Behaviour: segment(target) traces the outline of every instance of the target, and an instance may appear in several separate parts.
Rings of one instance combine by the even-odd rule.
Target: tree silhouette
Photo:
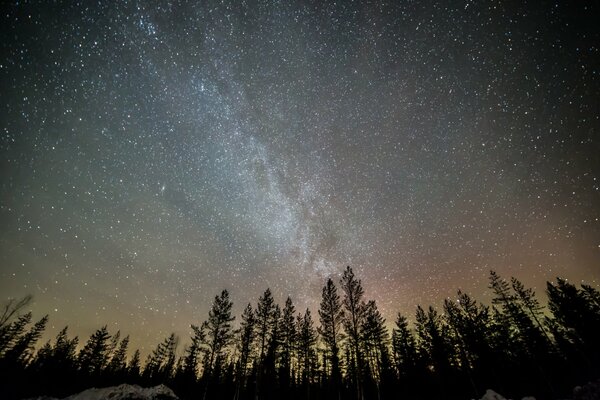
[[[268,371],[265,371],[265,357],[268,345],[270,341],[276,322],[276,306],[270,289],[266,289],[263,295],[259,299],[255,313],[256,327],[256,337],[258,349],[256,387],[256,398],[263,398],[262,392],[265,388],[265,375]]]
[[[33,313],[29,312],[19,317],[12,323],[6,323],[0,330],[0,359],[4,358],[6,354],[15,344],[18,340],[20,336],[24,333],[26,326],[31,322]]]
[[[291,299],[289,296],[286,300],[281,319],[280,328],[280,344],[281,348],[280,353],[280,366],[279,370],[280,382],[280,386],[286,390],[289,388],[291,381],[292,369],[292,360],[293,360],[296,347],[297,337],[297,333],[295,317],[296,311]]]
[[[238,329],[233,329],[232,303],[226,290],[216,296],[206,321],[199,326],[192,325],[192,335],[181,356],[177,354],[178,339],[173,333],[151,351],[140,375],[140,352],[136,349],[128,364],[129,335],[122,338],[119,330],[112,337],[105,326],[95,331],[77,354],[78,337],[69,338],[67,326],[41,347],[37,344],[47,324],[47,316],[33,323],[31,313],[23,313],[18,301],[6,308],[0,332],[0,394],[9,400],[46,395],[64,397],[92,386],[99,387],[127,382],[146,385],[167,384],[184,400],[231,398],[237,400],[290,398],[294,400],[341,399],[454,399],[479,398],[488,387],[514,398],[525,394],[545,398],[567,398],[573,387],[600,376],[600,294],[597,288],[584,284],[577,286],[562,279],[547,284],[548,308],[537,300],[533,291],[514,278],[507,281],[494,272],[490,272],[491,305],[483,305],[462,291],[443,302],[443,314],[431,306],[417,308],[413,325],[399,312],[390,338],[385,321],[374,300],[365,300],[361,282],[347,266],[340,281],[341,297],[331,279],[326,280],[321,295],[317,328],[308,309],[298,316],[291,298],[287,298],[282,310],[267,288],[254,310],[250,303],[243,309]]]
[[[133,380],[138,380],[135,378],[139,378],[141,374],[141,367],[140,350],[136,349],[127,366],[127,374],[129,378]]]
[[[116,344],[112,353],[112,356],[107,366],[106,371],[108,378],[109,382],[117,383],[124,380],[126,376],[127,368],[127,363],[126,365],[128,347],[130,338],[127,336],[118,343],[118,347]],[[114,341],[114,337],[120,337],[115,334],[116,335],[112,337]]]
[[[385,325],[385,321],[378,309],[375,300],[370,300],[365,307],[365,314],[364,323],[361,328],[361,338],[366,366],[364,380],[368,379],[371,385],[375,387],[376,397],[380,398],[380,385],[384,379],[383,378],[388,376],[389,369],[391,368],[388,349],[389,345],[389,336]]]
[[[108,359],[108,353],[109,349],[108,342],[110,338],[106,325],[93,333],[88,340],[78,356],[78,362],[80,370],[87,376],[99,375],[107,363]]]
[[[233,304],[229,298],[229,294],[227,290],[223,290],[220,296],[216,296],[209,314],[209,318],[203,325],[206,334],[201,342],[206,352],[204,367],[204,377],[207,382],[211,379],[217,377],[222,367],[221,363],[224,349],[231,343],[234,336],[231,323],[234,321],[235,317],[231,315]],[[210,384],[207,383],[205,387],[204,398],[206,398]]]
[[[173,333],[157,346],[147,358],[142,376],[149,382],[156,383],[167,381],[172,375],[174,371],[176,357],[175,352],[178,344],[178,340],[175,334]]]
[[[256,322],[254,313],[251,304],[248,304],[244,310],[241,317],[240,329],[238,330],[237,347],[239,355],[236,378],[236,388],[234,398],[234,400],[238,400],[241,395],[242,388],[246,386],[248,366],[252,363],[251,360],[252,347],[254,342],[255,334],[255,328]]]
[[[297,320],[297,330],[298,334],[297,338],[298,348],[299,374],[301,378],[301,385],[304,389],[306,398],[310,398],[310,392],[313,376],[315,372],[315,362],[316,354],[315,347],[317,339],[317,333],[315,328],[314,328],[310,310],[307,309],[303,316],[298,315]]]
[[[341,281],[341,287],[344,293],[344,297],[342,302],[345,311],[343,319],[343,325],[347,336],[348,344],[347,351],[348,351],[346,363],[350,366],[352,372],[356,395],[359,400],[364,398],[362,382],[363,366],[363,356],[361,352],[361,332],[364,319],[366,306],[363,299],[364,293],[362,286],[361,281],[356,278],[351,268],[348,266],[344,272]]]
[[[321,336],[325,346],[325,354],[331,370],[327,372],[332,388],[332,392],[338,399],[341,395],[340,389],[341,379],[340,356],[340,348],[343,338],[342,326],[344,314],[336,286],[330,277],[323,288],[319,312],[320,324],[318,331]]]
[[[196,382],[198,375],[198,364],[200,360],[201,352],[202,348],[201,347],[202,343],[206,340],[206,336],[205,327],[201,328],[195,325],[191,325],[193,333],[190,345],[186,347],[181,369],[180,374],[187,383],[188,384],[192,384]]]
[[[206,334],[201,342],[206,351],[205,374],[210,374],[215,366],[216,362],[221,355],[224,349],[229,345],[233,338],[233,332],[231,323],[236,319],[231,314],[233,304],[229,298],[229,294],[227,290],[223,290],[220,296],[215,297],[212,308],[209,312],[209,319],[203,324]]]
[[[394,364],[398,380],[397,385],[401,393],[406,397],[414,397],[413,389],[417,386],[418,381],[422,378],[423,371],[419,369],[418,358],[415,338],[413,333],[409,327],[407,318],[398,312],[395,323],[395,327],[392,332],[392,351]]]

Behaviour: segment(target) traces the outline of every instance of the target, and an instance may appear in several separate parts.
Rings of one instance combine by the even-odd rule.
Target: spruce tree
[[[329,278],[322,290],[322,295],[319,312],[320,324],[318,331],[322,338],[325,345],[327,359],[330,367],[329,376],[333,389],[339,397],[339,387],[341,379],[340,356],[340,349],[343,338],[342,326],[344,315],[340,298],[333,280]]]
[[[123,338],[113,352],[113,354],[107,367],[107,371],[111,378],[117,381],[124,378],[125,373],[126,369],[126,360],[129,342],[130,338],[127,336]]]
[[[127,374],[130,379],[137,381],[141,378],[141,369],[140,350],[136,349],[129,362],[127,366]]]
[[[398,313],[395,323],[395,327],[392,332],[392,352],[395,366],[398,376],[408,378],[413,374],[416,367],[417,356],[415,338],[408,325],[407,318],[400,313]]]
[[[275,303],[270,289],[267,289],[259,299],[256,311],[255,310],[256,326],[257,330],[256,334],[258,343],[259,356],[259,360],[263,359],[268,345],[272,328],[275,322]]]
[[[364,293],[362,286],[361,281],[356,278],[351,268],[348,266],[344,272],[341,281],[341,287],[344,293],[344,297],[342,302],[345,311],[343,319],[343,324],[348,340],[348,347],[350,358],[347,362],[354,375],[354,382],[358,400],[365,398],[362,385],[363,361],[363,356],[361,352],[361,332],[364,322],[365,310],[366,306],[363,299]]]
[[[0,360],[4,357],[6,351],[13,347],[16,342],[20,336],[24,333],[26,326],[31,322],[33,313],[29,312],[25,314],[20,316],[14,321],[10,323],[5,323],[5,325],[0,328]]]
[[[282,315],[280,326],[281,357],[280,370],[280,379],[282,382],[282,386],[288,387],[290,383],[292,360],[294,356],[294,351],[297,337],[297,333],[295,321],[295,317],[296,311],[290,296],[286,300]]]
[[[143,372],[143,377],[153,383],[158,383],[163,382],[170,378],[174,369],[176,357],[176,351],[178,340],[173,332],[171,335],[158,344],[156,348],[148,355]]]
[[[108,342],[111,336],[108,332],[106,325],[93,333],[88,340],[78,356],[78,362],[80,370],[87,375],[92,375],[100,373],[106,365],[108,356]]]
[[[13,346],[4,353],[4,361],[16,366],[19,365],[26,366],[32,359],[34,352],[34,346],[41,336],[45,328],[48,321],[48,314],[34,324],[27,332],[22,334],[15,339]]]
[[[214,302],[210,311],[208,319],[204,325],[206,334],[201,343],[202,343],[206,351],[205,368],[204,374],[210,374],[215,366],[216,362],[233,339],[232,323],[236,318],[231,314],[233,305],[229,298],[229,294],[227,290],[223,290],[220,296],[215,296]]]
[[[238,337],[237,342],[237,348],[239,356],[236,374],[236,385],[235,389],[234,400],[238,400],[240,398],[242,389],[246,386],[246,376],[248,367],[252,362],[251,358],[255,335],[255,328],[256,322],[253,310],[251,304],[248,304],[242,313],[240,327],[237,333]]]
[[[298,315],[297,320],[297,330],[298,334],[297,338],[298,348],[298,357],[301,380],[302,384],[305,388],[307,398],[310,398],[310,387],[312,382],[312,378],[315,371],[313,367],[315,363],[316,354],[315,349],[317,338],[317,333],[314,327],[310,311],[307,309],[303,316]]]
[[[195,325],[191,325],[193,333],[190,344],[185,350],[181,368],[181,373],[186,384],[196,383],[198,375],[198,365],[202,349],[201,346],[204,341],[206,336],[205,329],[199,327]]]

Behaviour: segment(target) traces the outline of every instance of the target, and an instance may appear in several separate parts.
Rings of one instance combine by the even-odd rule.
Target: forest
[[[575,285],[562,278],[546,284],[547,305],[541,304],[533,291],[514,278],[506,279],[491,271],[488,285],[493,294],[492,303],[487,305],[458,290],[456,299],[446,299],[439,309],[418,306],[413,319],[399,313],[390,330],[375,301],[366,299],[361,281],[348,266],[338,283],[329,278],[324,285],[317,314],[297,311],[290,297],[282,307],[276,303],[269,288],[262,294],[255,305],[249,303],[237,321],[232,312],[233,303],[226,289],[216,296],[205,322],[191,326],[191,337],[180,347],[179,338],[172,334],[157,345],[144,361],[138,351],[129,351],[129,337],[102,327],[84,341],[70,336],[67,326],[45,344],[38,343],[48,323],[48,315],[36,321],[26,309],[31,297],[8,301],[0,311],[0,390],[3,399],[17,399],[41,395],[64,397],[87,388],[130,383],[144,386],[167,385],[182,399],[356,399],[461,399],[480,398],[489,387],[511,399],[534,395],[538,399],[569,398],[574,387],[600,378],[600,291],[589,285]]]

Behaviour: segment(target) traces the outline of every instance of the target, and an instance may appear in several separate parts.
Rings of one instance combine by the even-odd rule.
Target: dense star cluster
[[[50,313],[50,324],[57,329],[71,322],[71,332],[85,336],[104,323],[114,324],[142,342],[133,345],[146,349],[172,331],[187,338],[190,324],[205,318],[213,297],[224,288],[230,290],[237,314],[269,286],[280,304],[290,295],[300,309],[315,309],[326,277],[338,279],[345,266],[351,264],[389,321],[398,310],[410,314],[417,304],[437,304],[460,288],[482,298],[490,268],[542,291],[544,282],[557,276],[598,285],[600,277],[600,89],[598,8],[581,2],[537,4],[484,2],[355,2],[231,1],[15,2],[2,7],[0,78],[0,290],[3,298],[34,294],[36,314]]]

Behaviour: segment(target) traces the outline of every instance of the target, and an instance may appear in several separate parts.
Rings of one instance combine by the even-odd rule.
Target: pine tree
[[[348,348],[350,352],[350,358],[347,362],[354,374],[354,381],[356,388],[356,395],[359,400],[364,398],[364,394],[362,385],[363,361],[363,356],[361,352],[361,331],[364,320],[366,306],[363,299],[364,293],[360,280],[356,279],[352,269],[348,266],[344,272],[341,281],[341,287],[344,293],[344,297],[342,302],[345,311],[343,320],[343,324],[348,340]]]
[[[599,295],[597,290],[587,285],[582,285],[580,289],[564,280],[559,278],[555,284],[547,282],[548,307],[553,314],[552,324],[554,328],[555,334],[565,338],[562,342],[563,351],[573,353],[573,357],[577,357],[581,362],[591,366],[597,365],[600,361],[600,345],[597,339],[600,335],[600,316]]]
[[[267,289],[259,299],[255,314],[257,331],[256,333],[259,349],[259,360],[263,360],[269,341],[272,328],[275,321],[275,303],[270,289]]]
[[[137,382],[141,376],[141,367],[140,352],[137,348],[134,353],[127,366],[127,373],[130,379],[136,380]]]
[[[17,337],[14,341],[13,346],[4,353],[3,361],[8,362],[9,364],[26,366],[31,360],[33,356],[35,343],[39,340],[45,328],[48,321],[48,315],[46,315],[32,326],[29,331]]]
[[[165,361],[160,371],[162,380],[165,381],[171,378],[174,372],[175,365],[176,359],[176,351],[178,344],[179,340],[173,332],[167,339],[165,343],[166,354]]]
[[[319,310],[320,324],[318,331],[322,338],[326,349],[326,357],[330,366],[329,377],[334,390],[339,398],[339,387],[341,379],[340,356],[340,349],[343,338],[342,326],[344,314],[336,286],[331,278],[329,278],[322,290],[322,297]]]
[[[393,357],[397,373],[401,377],[408,378],[413,375],[415,369],[417,364],[417,358],[415,338],[413,334],[409,328],[407,318],[398,312],[394,330],[392,332],[392,347]]]
[[[53,356],[57,361],[58,364],[62,364],[71,365],[75,363],[76,357],[76,349],[78,342],[78,337],[74,337],[73,339],[68,339],[68,326],[65,326],[57,335],[55,341],[52,352],[53,352]],[[66,366],[62,366],[60,369],[66,368]]]
[[[276,309],[275,303],[270,289],[266,289],[263,295],[259,298],[255,313],[256,325],[256,337],[258,349],[257,370],[256,385],[255,389],[257,398],[262,398],[264,389],[268,389],[265,382],[270,377],[266,377],[265,364],[266,353],[268,349],[268,345],[271,340],[271,336],[273,332],[273,328],[276,323],[275,317]]]
[[[539,303],[535,297],[535,292],[530,288],[525,288],[523,284],[518,280],[512,276],[511,281],[511,285],[522,308],[530,320],[534,323],[529,325],[531,330],[531,339],[538,341],[535,345],[540,347],[539,351],[544,352],[549,351],[551,346],[551,339],[542,322],[544,319],[543,307]]]
[[[205,369],[204,374],[209,376],[215,366],[215,361],[219,359],[225,349],[231,342],[233,338],[232,323],[235,319],[231,314],[233,304],[229,298],[229,294],[227,290],[223,290],[220,296],[216,296],[209,314],[209,318],[204,325],[206,333],[206,335],[202,343],[206,351]]]
[[[178,344],[178,340],[175,334],[173,333],[158,345],[148,357],[144,369],[143,375],[145,378],[157,383],[166,381],[168,379],[172,376],[175,364],[176,356],[175,352]]]
[[[193,333],[190,345],[186,348],[184,357],[182,361],[181,372],[186,385],[187,384],[195,383],[198,376],[198,365],[200,358],[202,348],[200,347],[206,338],[205,325],[201,328],[195,325],[191,325]]]
[[[113,352],[113,354],[107,368],[107,372],[116,380],[123,379],[124,377],[127,365],[126,364],[126,360],[129,342],[130,338],[127,336],[123,338]]]
[[[103,369],[107,362],[108,352],[108,341],[111,337],[107,330],[107,326],[103,326],[92,334],[79,354],[78,359],[79,368],[84,374],[91,375],[100,373]]]
[[[5,323],[5,325],[0,328],[0,359],[2,359],[7,351],[8,350],[13,347],[15,343],[18,339],[24,332],[26,327],[31,321],[33,313],[29,312],[19,317],[12,323]]]
[[[361,328],[361,339],[363,347],[363,352],[372,380],[377,383],[381,381],[384,365],[389,360],[388,353],[389,336],[385,325],[385,321],[378,309],[375,300],[370,300],[365,307],[365,318],[364,323]]]
[[[316,357],[315,347],[317,339],[317,333],[314,327],[310,311],[308,308],[303,316],[298,315],[297,320],[297,330],[298,334],[297,338],[298,342],[298,355],[301,380],[306,392],[306,397],[310,399],[310,388],[314,371],[314,365]]]
[[[273,314],[273,324],[270,330],[269,339],[265,356],[262,363],[262,375],[261,379],[263,388],[267,389],[266,397],[271,398],[275,398],[280,397],[278,381],[277,380],[277,367],[279,352],[281,341],[281,310],[280,306],[276,304]]]
[[[239,343],[240,365],[243,376],[245,373],[249,363],[251,363],[251,358],[253,343],[254,345],[256,319],[252,308],[250,304],[248,304],[241,317],[242,321],[240,325],[239,338]]]
[[[251,357],[255,334],[255,326],[256,322],[253,310],[251,304],[248,304],[242,313],[240,327],[237,333],[238,335],[237,346],[239,355],[238,366],[236,376],[236,389],[234,399],[237,400],[240,398],[242,389],[246,383],[246,374],[248,366],[252,362]]]
[[[107,358],[108,360],[112,359],[113,355],[116,350],[120,340],[120,330],[117,330],[117,331],[110,339],[107,350]]]
[[[452,366],[455,356],[452,350],[453,346],[450,342],[450,334],[442,319],[434,308],[430,306],[427,313],[419,306],[417,308],[415,325],[417,336],[417,343],[419,351],[419,355],[433,373],[434,381],[437,389],[442,393],[449,390],[449,386],[453,380],[453,375]]]
[[[296,311],[294,306],[290,297],[287,297],[281,320],[280,327],[281,356],[280,377],[282,381],[282,386],[286,387],[290,385],[292,360],[294,356],[294,350],[296,342],[297,333],[296,329],[295,318]]]

